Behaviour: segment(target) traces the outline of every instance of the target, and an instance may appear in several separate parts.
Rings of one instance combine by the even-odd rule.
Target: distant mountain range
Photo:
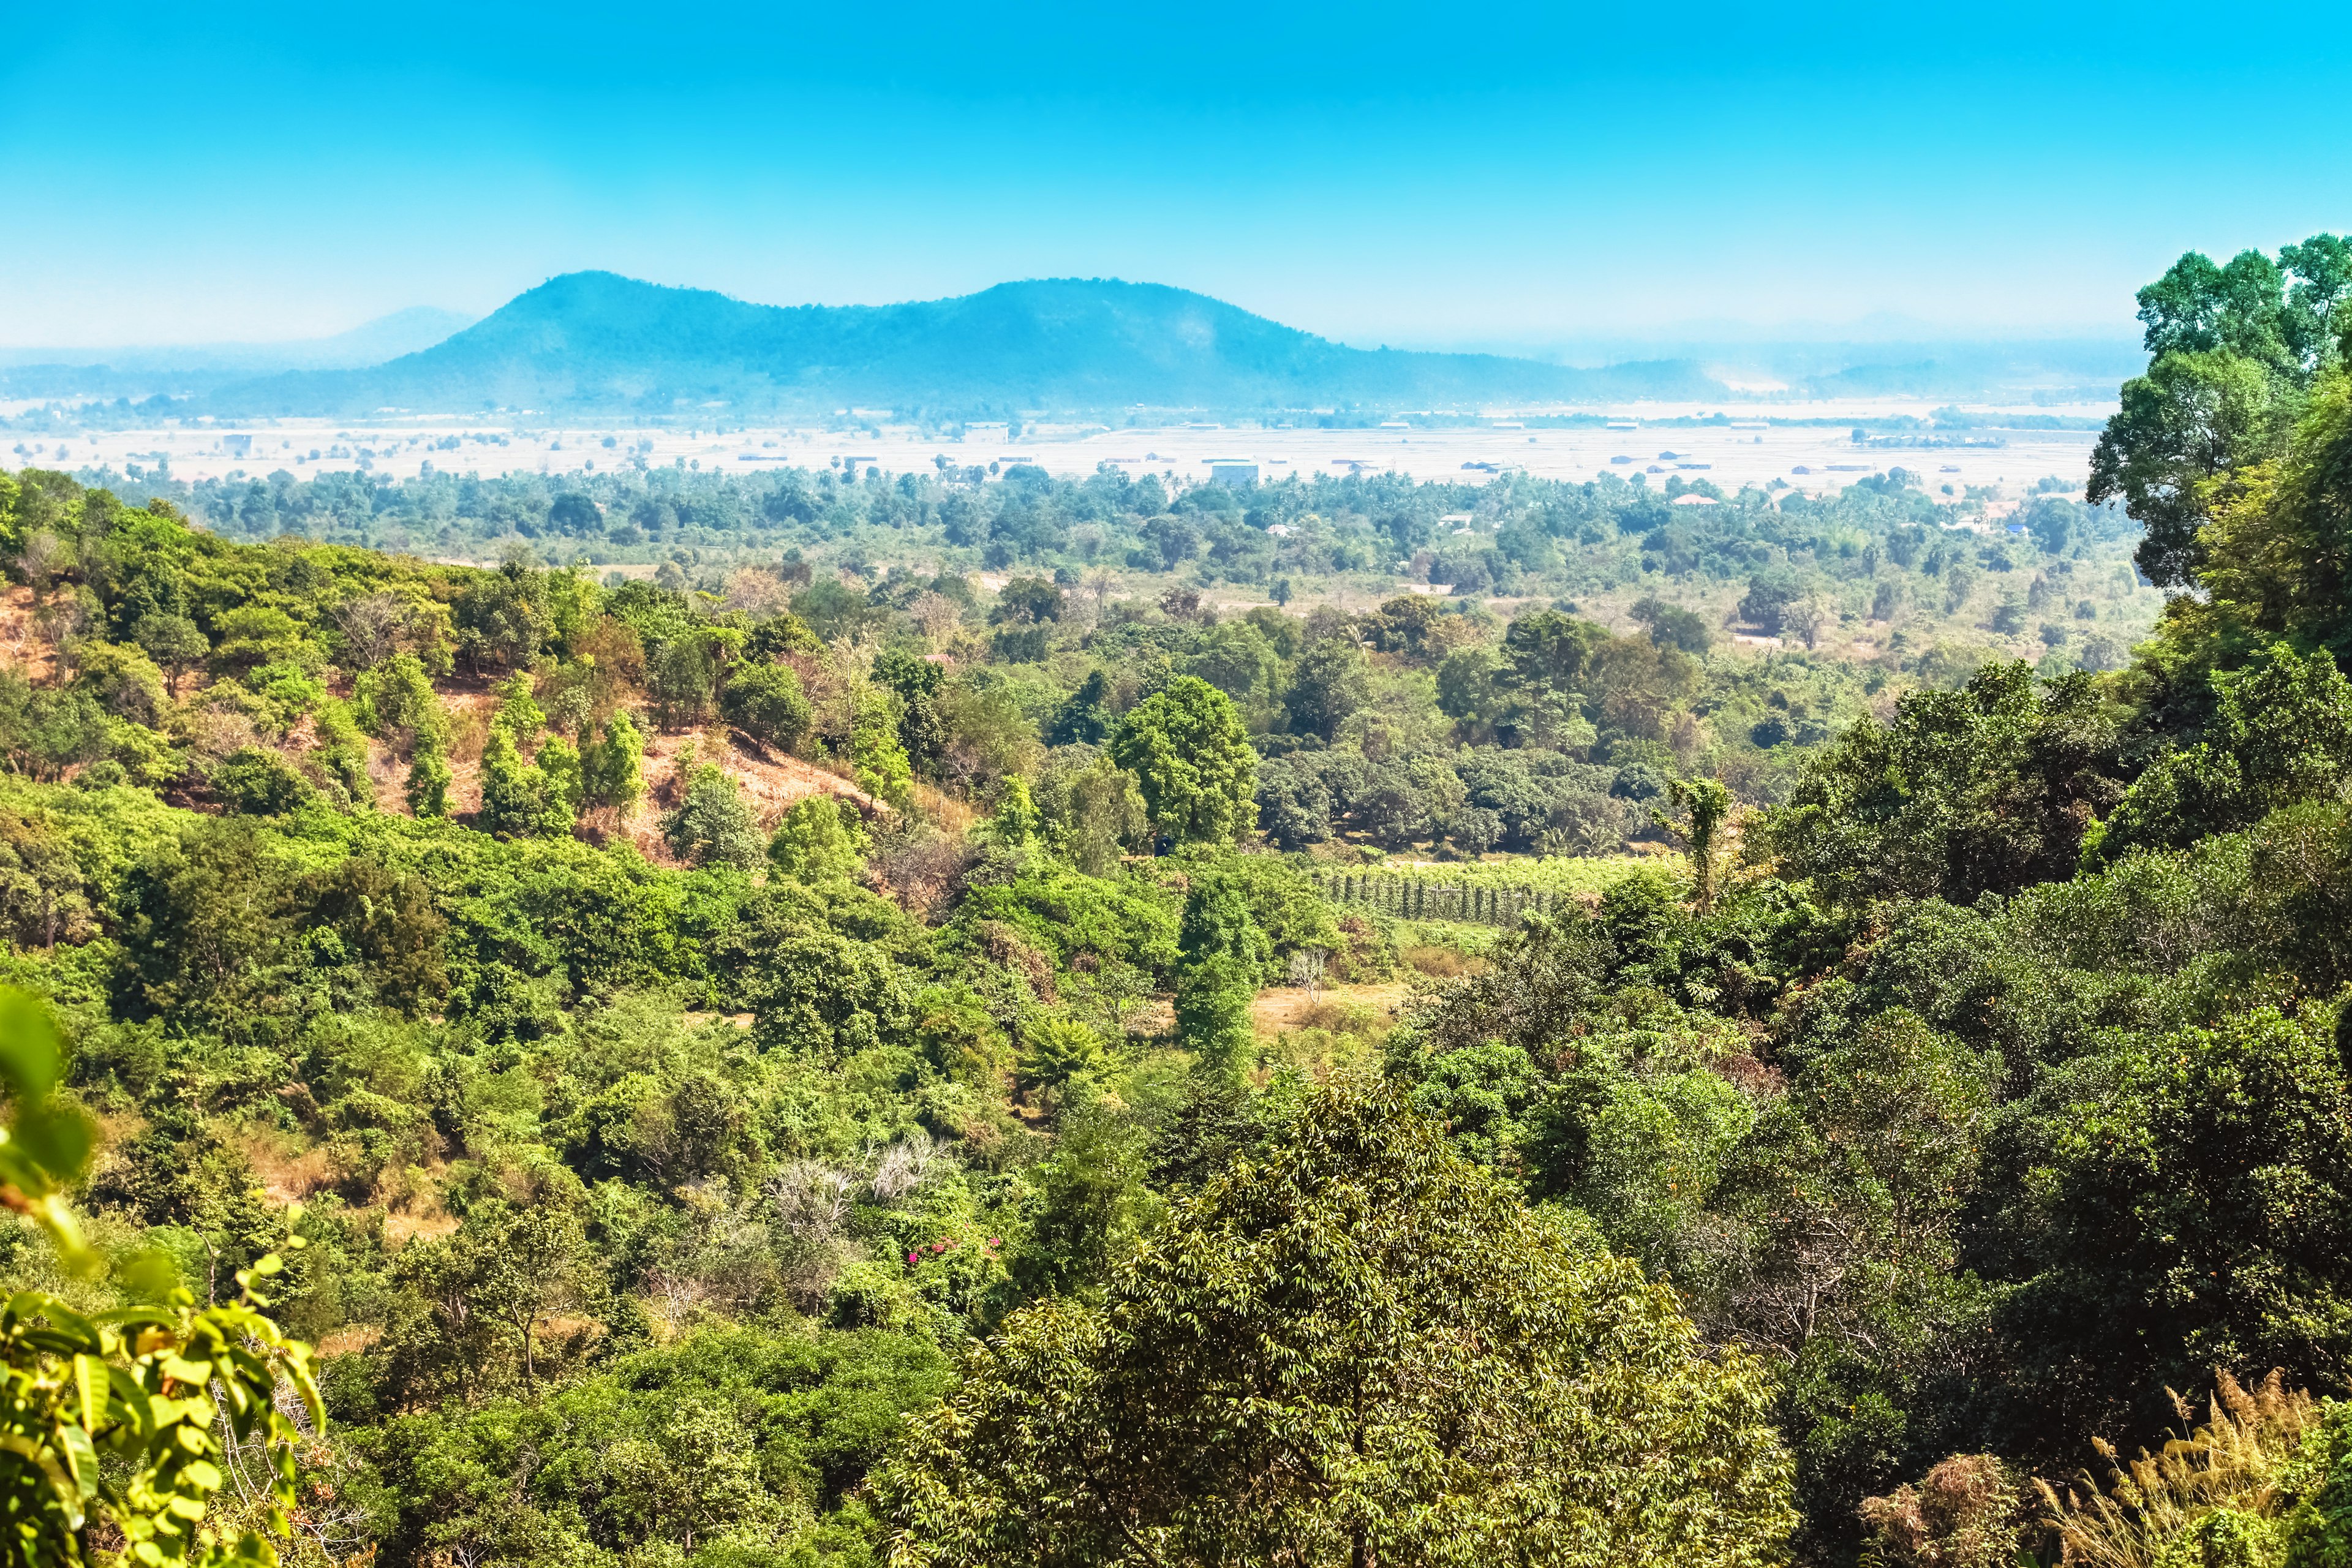
[[[1105,279],[1021,280],[961,298],[882,306],[770,306],[594,271],[555,277],[478,321],[419,307],[331,338],[299,342],[90,351],[0,350],[0,396],[29,400],[175,398],[173,412],[229,417],[534,414],[547,417],[733,420],[823,416],[853,407],[931,420],[1327,410],[1351,412],[1733,399],[1738,389],[1773,386],[1795,397],[2103,397],[2136,367],[2137,344],[2096,340],[1985,343],[1706,344],[1614,345],[1623,361],[1591,369],[1505,353],[1365,350],[1344,346],[1186,289]],[[117,407],[102,416],[134,421],[152,413]]]
[[[1719,396],[1724,389],[1689,363],[1664,362],[1586,370],[1496,355],[1361,350],[1342,346],[1200,294],[1164,286],[1086,279],[1010,282],[962,298],[882,306],[761,306],[706,290],[663,287],[600,271],[554,278],[435,346],[362,370],[286,374],[220,388],[208,401],[209,412],[240,416],[456,413],[528,409],[545,414],[740,417],[866,408],[943,419],[1120,410],[1389,408]]]

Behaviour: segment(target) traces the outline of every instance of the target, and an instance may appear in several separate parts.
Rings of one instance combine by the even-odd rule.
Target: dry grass
[[[17,670],[36,685],[49,685],[56,677],[56,647],[35,624],[36,596],[31,587],[24,584],[8,584],[0,589],[0,662]]]
[[[1486,966],[1484,959],[1464,953],[1454,949],[1429,944],[1417,944],[1403,948],[1399,954],[1400,961],[1409,968],[1433,978],[1447,979],[1483,972]]]
[[[383,1237],[387,1245],[396,1246],[416,1238],[435,1239],[453,1234],[458,1227],[459,1222],[456,1217],[436,1209],[429,1211],[387,1213],[383,1226]]]
[[[918,782],[912,785],[914,805],[921,815],[935,823],[945,835],[959,838],[981,819],[981,812],[971,804],[943,793],[930,784]]]
[[[352,1325],[335,1330],[320,1338],[314,1348],[320,1355],[338,1355],[354,1353],[367,1349],[381,1338],[382,1329],[372,1325]]]
[[[2069,1563],[2094,1568],[2147,1568],[2204,1517],[2224,1508],[2264,1519],[2276,1513],[2278,1474],[2318,1417],[2318,1405],[2307,1392],[2287,1390],[2277,1370],[2251,1391],[2222,1372],[2204,1425],[2152,1454],[2144,1450],[2126,1466],[2109,1444],[2095,1438],[2098,1450],[2114,1467],[2105,1489],[2086,1473],[2063,1495],[2043,1481],[2036,1484]],[[2193,1418],[2193,1407],[2177,1393],[2171,1396],[2183,1422]]]
[[[682,783],[679,765],[690,742],[694,763],[711,763],[742,789],[761,827],[772,829],[798,801],[820,794],[831,794],[852,805],[869,819],[889,809],[847,780],[820,765],[783,753],[772,752],[731,731],[715,729],[689,735],[657,734],[648,739],[643,764],[646,798],[627,819],[615,825],[616,836],[629,838],[646,858],[656,864],[676,864],[657,831],[662,803],[674,799]]]
[[[1259,993],[1253,1006],[1253,1021],[1256,1033],[1269,1037],[1294,1030],[1318,1029],[1360,1033],[1390,1022],[1408,994],[1409,986],[1401,981],[1377,984],[1322,986],[1312,995],[1303,988],[1276,987]]]
[[[240,1148],[269,1201],[278,1206],[307,1200],[331,1185],[334,1179],[327,1149],[282,1134],[256,1133],[240,1140]]]

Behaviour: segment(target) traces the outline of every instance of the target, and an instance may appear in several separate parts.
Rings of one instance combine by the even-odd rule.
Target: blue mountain
[[[1013,281],[962,298],[879,306],[771,306],[595,271],[555,277],[434,346],[361,371],[289,373],[221,389],[213,401],[215,412],[262,415],[472,412],[495,408],[678,417],[707,407],[727,418],[875,406],[947,419],[1029,410],[1395,408],[1718,395],[1723,389],[1685,361],[1583,370],[1496,355],[1360,350],[1343,346],[1190,290],[1102,279]]]

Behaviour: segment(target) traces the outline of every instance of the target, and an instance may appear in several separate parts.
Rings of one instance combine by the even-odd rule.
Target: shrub
[[[696,865],[727,865],[748,870],[760,866],[766,848],[750,808],[739,787],[715,765],[705,762],[694,767],[677,806],[662,821],[663,840],[678,858]]]
[[[761,743],[790,752],[805,739],[813,719],[813,708],[793,668],[779,663],[743,662],[730,670],[719,706],[728,722]]]
[[[230,811],[247,816],[280,816],[297,810],[317,798],[317,790],[290,762],[276,752],[261,747],[246,747],[234,753],[217,767],[211,781],[214,792]]]

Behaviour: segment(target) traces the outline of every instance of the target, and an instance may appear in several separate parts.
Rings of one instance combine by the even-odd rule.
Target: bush
[[[793,750],[803,741],[813,721],[813,709],[796,673],[789,665],[744,661],[730,670],[720,700],[720,711],[730,724],[762,743],[784,751]]]
[[[79,668],[74,684],[95,697],[111,712],[131,722],[151,727],[159,726],[169,705],[163,673],[143,651],[132,647],[100,642],[83,645],[76,653]]]
[[[665,842],[676,856],[694,865],[723,865],[749,870],[761,865],[766,847],[749,805],[738,785],[713,764],[705,763],[695,765],[677,806],[663,818],[662,832]]]
[[[258,747],[247,747],[232,754],[213,773],[212,790],[230,811],[247,816],[280,816],[295,811],[317,799],[317,790],[294,765],[277,752]]]
[[[100,703],[87,692],[35,688],[16,669],[0,669],[0,754],[12,769],[40,780],[56,780],[68,768],[106,755],[110,747],[108,717]]]
[[[507,837],[556,837],[569,835],[575,816],[574,803],[567,795],[572,778],[550,776],[542,768],[523,763],[512,734],[503,725],[492,728],[483,753],[480,825],[483,830]]]
[[[2017,1559],[2023,1512],[2023,1494],[2003,1463],[1994,1455],[1954,1455],[1934,1467],[1918,1485],[1905,1484],[1891,1496],[1865,1499],[1860,1512],[1871,1537],[1863,1557],[1869,1568],[2011,1568]]]
[[[643,764],[644,744],[642,734],[625,711],[616,711],[603,726],[601,738],[584,742],[581,752],[583,797],[586,806],[626,812],[634,806],[644,793]]]
[[[767,860],[776,874],[808,884],[852,877],[862,867],[866,836],[856,812],[829,794],[818,794],[796,803],[779,824],[767,847]]]

